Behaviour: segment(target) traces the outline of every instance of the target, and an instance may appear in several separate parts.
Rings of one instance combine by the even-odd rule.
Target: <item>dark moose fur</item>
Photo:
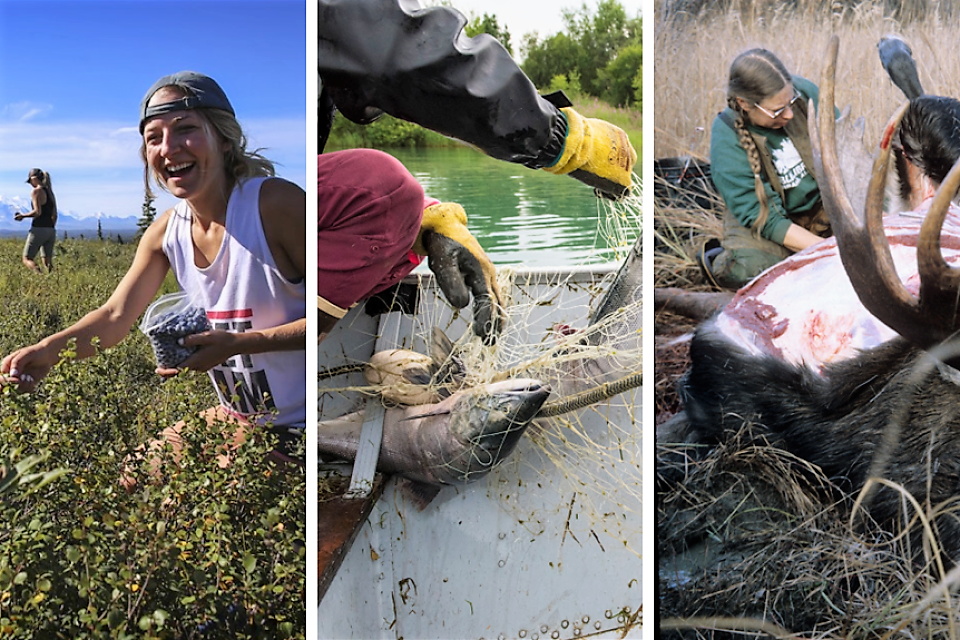
[[[858,491],[865,484],[873,460],[899,410],[908,411],[881,476],[903,486],[922,505],[928,498],[933,508],[960,495],[960,387],[945,378],[936,367],[918,383],[910,380],[915,365],[926,354],[898,338],[849,360],[830,366],[823,377],[769,356],[752,356],[731,345],[710,322],[700,328],[691,344],[691,366],[680,386],[688,425],[703,443],[718,443],[741,429],[745,423],[752,423],[756,434],[769,442],[819,466],[830,479],[847,492]],[[902,499],[898,493],[885,487],[874,494],[869,504],[870,514],[877,522],[894,524],[902,512]],[[960,522],[949,514],[936,520],[941,542],[949,558],[960,561]]]

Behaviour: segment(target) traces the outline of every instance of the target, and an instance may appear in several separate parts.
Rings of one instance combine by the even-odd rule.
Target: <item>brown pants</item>
[[[719,284],[725,288],[738,289],[768,268],[781,261],[793,253],[782,245],[755,235],[728,211],[724,208],[723,217],[724,236],[722,241],[723,251],[713,260],[712,267],[713,274]],[[832,233],[824,211],[821,207],[816,213],[794,222],[823,237],[829,237]]]

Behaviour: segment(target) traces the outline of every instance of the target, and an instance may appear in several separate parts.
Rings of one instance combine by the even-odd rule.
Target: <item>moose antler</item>
[[[860,300],[868,311],[912,343],[926,349],[945,340],[960,326],[957,301],[960,288],[960,270],[949,266],[940,252],[940,234],[952,197],[960,186],[960,161],[955,165],[938,190],[919,234],[917,256],[921,285],[918,299],[908,291],[897,274],[882,222],[884,190],[890,161],[892,138],[910,103],[901,105],[885,126],[873,167],[863,214],[854,211],[844,188],[837,155],[834,113],[835,78],[839,39],[835,34],[830,40],[822,73],[818,125],[811,124],[811,142],[814,148],[814,167],[824,206],[836,237],[842,263]]]

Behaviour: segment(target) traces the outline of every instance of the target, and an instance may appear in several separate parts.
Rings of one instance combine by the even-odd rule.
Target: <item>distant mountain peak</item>
[[[58,230],[75,231],[83,231],[96,230],[98,225],[98,215],[101,228],[105,230],[120,231],[136,229],[138,216],[115,217],[98,214],[80,214],[67,210],[59,209],[57,226]],[[0,195],[0,231],[17,231],[22,230],[25,234],[30,226],[29,220],[17,221],[13,218],[16,214],[29,211],[32,207],[29,196],[8,196]]]

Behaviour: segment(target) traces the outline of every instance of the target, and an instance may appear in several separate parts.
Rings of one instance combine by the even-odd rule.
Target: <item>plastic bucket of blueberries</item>
[[[186,336],[210,330],[212,327],[204,309],[198,305],[194,304],[184,291],[162,295],[146,309],[139,328],[149,338],[159,368],[176,368],[193,353],[198,347],[186,347],[181,344],[181,340]]]

